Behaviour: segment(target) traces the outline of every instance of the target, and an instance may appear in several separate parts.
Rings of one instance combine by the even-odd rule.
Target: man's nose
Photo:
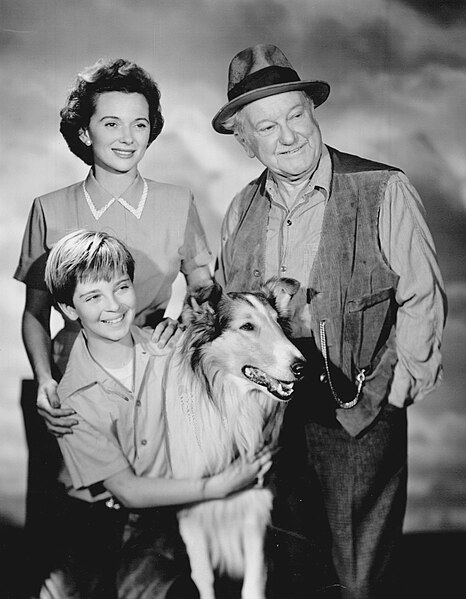
[[[295,139],[295,132],[286,124],[285,124],[281,126],[280,133],[280,140],[283,145],[290,145],[294,143]]]

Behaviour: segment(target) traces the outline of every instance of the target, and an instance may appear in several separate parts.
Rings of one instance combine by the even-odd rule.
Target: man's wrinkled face
[[[314,117],[314,110],[311,102],[307,100],[303,92],[298,91],[279,94],[259,99],[245,106],[242,111],[243,131],[234,133],[250,157],[255,157],[278,176],[294,181],[309,177],[315,170],[320,158],[322,146],[322,141],[320,129]]]

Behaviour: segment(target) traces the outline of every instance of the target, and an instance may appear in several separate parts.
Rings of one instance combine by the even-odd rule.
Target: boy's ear
[[[58,305],[60,309],[68,319],[73,320],[77,320],[79,317],[74,307],[70,305],[63,303],[58,303]]]

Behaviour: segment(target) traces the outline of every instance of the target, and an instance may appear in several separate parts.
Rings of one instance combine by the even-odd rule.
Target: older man
[[[323,144],[314,109],[328,99],[329,85],[322,81],[301,80],[279,47],[259,44],[234,56],[229,69],[228,101],[213,118],[213,128],[221,134],[233,134],[251,158],[257,158],[267,169],[235,196],[222,225],[222,242],[216,277],[229,291],[258,289],[270,276],[291,276],[302,283],[291,321],[293,338],[309,358],[311,369],[308,379],[289,406],[283,435],[284,493],[298,533],[312,535],[312,520],[319,517],[303,491],[303,479],[315,481],[310,495],[321,496],[328,525],[328,542],[344,599],[373,599],[393,595],[393,566],[398,550],[406,504],[407,454],[406,407],[431,392],[441,378],[440,346],[445,314],[445,298],[433,242],[425,221],[423,207],[417,192],[399,169],[338,151]]]

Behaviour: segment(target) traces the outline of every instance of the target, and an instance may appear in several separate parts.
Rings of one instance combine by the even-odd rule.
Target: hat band
[[[240,96],[248,92],[273,85],[283,83],[287,83],[300,81],[298,74],[292,69],[287,67],[271,66],[259,70],[245,77],[244,79],[229,90],[227,95],[229,102]]]

